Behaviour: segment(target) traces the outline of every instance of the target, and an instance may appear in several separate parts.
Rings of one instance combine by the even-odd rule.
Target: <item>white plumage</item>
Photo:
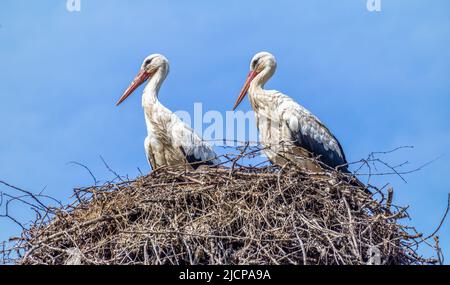
[[[179,118],[168,109],[162,105],[158,99],[159,90],[169,71],[169,64],[167,59],[163,55],[153,54],[145,59],[138,74],[134,80],[117,103],[117,106],[124,101],[135,89],[148,80],[147,86],[145,87],[142,98],[142,104],[144,111],[148,135],[144,141],[144,145],[148,161],[153,169],[159,168],[164,166],[185,165],[191,168],[195,169],[202,165],[214,165],[220,163],[220,161],[210,145],[206,143],[189,127]]]
[[[266,148],[265,153],[273,164],[284,165],[289,161],[296,163],[309,170],[317,171],[322,168],[307,158],[316,157],[323,163],[333,168],[339,167],[341,171],[348,172],[346,159],[341,145],[331,132],[313,114],[286,95],[274,90],[265,90],[264,85],[276,71],[276,61],[274,56],[266,52],[260,52],[253,57],[250,66],[250,72],[239,96],[235,104],[234,109],[238,106],[248,92],[251,105],[254,110],[260,137],[260,141]]]

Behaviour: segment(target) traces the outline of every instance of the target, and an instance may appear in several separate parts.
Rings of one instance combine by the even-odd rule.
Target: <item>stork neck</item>
[[[264,86],[267,81],[271,78],[274,73],[275,69],[268,66],[267,65],[252,81],[250,87],[250,93],[255,93],[264,89]]]
[[[166,75],[160,67],[150,79],[147,84],[144,90],[142,98],[142,105],[145,107],[149,107],[155,104],[158,100],[158,95],[160,88],[166,77]]]

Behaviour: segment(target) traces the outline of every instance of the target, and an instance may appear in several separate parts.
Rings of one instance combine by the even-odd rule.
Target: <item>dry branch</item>
[[[229,167],[208,168],[190,172],[183,169],[166,167],[131,181],[125,180],[115,173],[118,183],[108,182],[100,186],[94,176],[95,186],[74,190],[74,203],[61,207],[49,208],[39,202],[42,211],[31,226],[24,228],[21,237],[14,239],[9,249],[4,242],[0,254],[3,262],[26,264],[363,264],[379,259],[382,264],[432,264],[442,261],[436,238],[437,259],[422,258],[417,252],[424,239],[414,228],[403,225],[401,219],[408,217],[406,209],[392,204],[393,190],[371,188],[373,195],[368,194],[366,190],[352,184],[350,179],[332,170],[311,174],[287,167],[281,169],[273,166],[256,167],[240,166],[236,157],[230,159]],[[245,151],[254,155],[255,150],[248,150],[246,145]],[[379,258],[373,258],[373,252],[379,253]],[[32,200],[39,198],[33,194]],[[20,189],[21,193],[31,194]]]

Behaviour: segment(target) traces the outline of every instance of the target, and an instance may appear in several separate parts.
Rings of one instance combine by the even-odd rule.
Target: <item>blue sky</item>
[[[394,176],[373,181],[380,186],[388,180],[396,190],[395,203],[410,206],[411,221],[420,231],[431,232],[439,222],[445,208],[450,185],[448,178],[450,167],[450,48],[450,2],[446,0],[423,1],[417,0],[382,1],[382,11],[378,13],[366,11],[366,0],[312,1],[123,1],[81,0],[81,12],[68,13],[65,0],[39,1],[3,0],[0,6],[0,179],[29,190],[40,191],[45,187],[45,193],[67,201],[73,187],[92,184],[91,179],[84,170],[67,163],[73,160],[87,165],[100,180],[112,178],[99,159],[100,154],[118,173],[138,176],[138,168],[149,171],[142,146],[146,130],[138,92],[119,108],[113,106],[136,73],[143,58],[152,53],[163,53],[171,62],[171,72],[160,93],[160,99],[169,109],[193,111],[193,102],[202,102],[204,110],[216,110],[223,112],[230,110],[248,71],[249,61],[256,51],[267,50],[276,55],[279,69],[267,86],[289,95],[316,114],[335,134],[342,143],[349,161],[356,161],[373,151],[382,151],[405,145],[413,145],[415,149],[403,150],[385,157],[391,163],[411,162],[406,168],[411,169],[437,157],[441,158],[421,171],[407,176],[408,184]],[[440,232],[442,248],[450,259],[450,229],[448,220]],[[17,233],[18,229],[6,220],[0,220],[0,241]],[[239,109],[250,110],[246,99]],[[29,213],[17,212],[24,219]]]

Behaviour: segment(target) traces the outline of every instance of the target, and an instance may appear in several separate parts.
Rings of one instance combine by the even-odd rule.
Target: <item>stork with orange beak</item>
[[[159,90],[169,71],[169,62],[163,55],[157,54],[152,54],[145,59],[138,74],[123,95],[116,104],[117,106],[129,97],[139,86],[148,81],[143,93],[142,100],[142,104],[144,111],[148,135],[144,142],[145,149],[148,161],[152,168],[155,169],[165,166],[175,166],[179,165],[186,166],[190,169],[196,169],[201,165],[215,165],[221,162],[209,144],[206,143],[189,127],[184,123],[173,113],[161,104],[158,98]]]
[[[235,110],[248,92],[251,105],[254,110],[260,137],[260,141],[265,148],[265,153],[273,164],[283,166],[290,162],[312,172],[320,172],[324,165],[337,169],[343,172],[348,172],[346,159],[340,143],[325,125],[309,111],[289,97],[275,90],[265,90],[264,85],[272,76],[276,69],[276,61],[274,56],[267,52],[260,52],[253,57],[250,66],[250,72],[237,100],[233,108]]]

